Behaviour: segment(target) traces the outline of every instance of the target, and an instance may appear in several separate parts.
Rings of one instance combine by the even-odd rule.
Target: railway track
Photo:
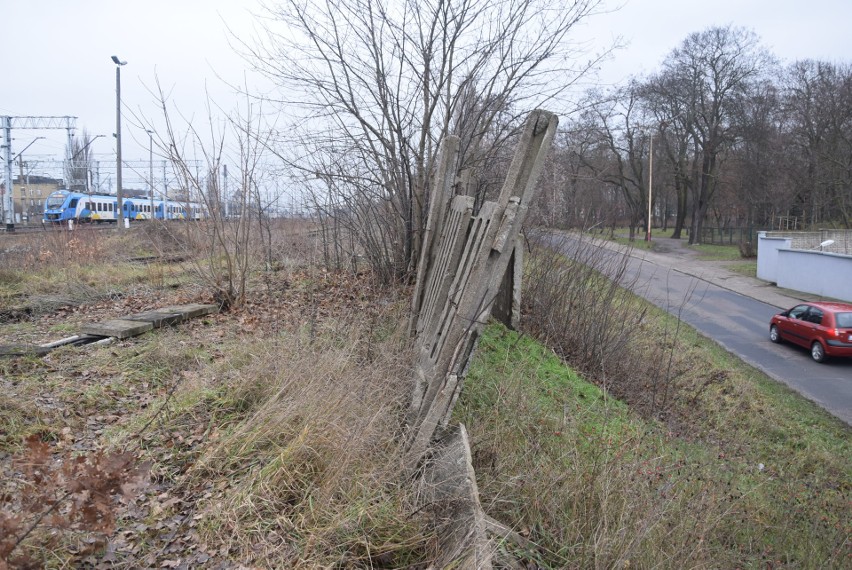
[[[0,225],[0,235],[8,235],[29,234],[41,232],[74,231],[68,229],[67,225],[61,224],[52,225],[32,224],[27,225],[14,225],[14,232],[9,232],[5,225]],[[84,228],[94,230],[100,230],[115,229],[115,224],[88,224],[83,224],[75,225],[74,230]]]

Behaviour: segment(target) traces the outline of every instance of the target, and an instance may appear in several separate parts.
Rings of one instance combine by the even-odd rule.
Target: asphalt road
[[[788,344],[775,345],[768,340],[768,324],[772,315],[801,301],[803,299],[785,295],[757,280],[735,275],[721,267],[698,260],[692,253],[674,247],[666,253],[647,253],[643,250],[634,250],[627,266],[628,275],[635,280],[634,292],[683,320],[749,364],[761,370],[772,378],[785,384],[819,405],[846,423],[852,425],[852,359],[831,359],[822,365],[812,361],[808,350]],[[562,238],[567,240],[558,248],[570,255],[576,246],[576,238]],[[605,247],[607,256],[622,256],[608,243],[599,243],[596,247]],[[556,245],[562,242],[551,236],[550,243]]]

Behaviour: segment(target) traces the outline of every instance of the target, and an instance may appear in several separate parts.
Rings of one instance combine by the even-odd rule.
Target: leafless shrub
[[[560,239],[555,243],[534,246],[529,257],[524,296],[529,326],[549,344],[556,347],[562,357],[588,374],[603,379],[618,375],[620,368],[634,364],[623,360],[632,332],[639,330],[644,315],[632,303],[631,297],[624,292],[633,284],[626,272],[627,256],[596,247],[581,237],[572,240]]]
[[[743,241],[739,243],[739,251],[742,258],[752,259],[757,257],[757,253],[754,246],[753,242],[749,241]]]
[[[626,397],[639,410],[652,416],[664,413],[671,402],[671,389],[681,371],[681,362],[676,358],[680,320],[676,319],[662,331],[654,331],[654,338],[662,337],[662,342],[645,342],[648,324],[645,318],[648,307],[637,302],[631,291],[637,281],[627,273],[628,251],[620,252],[598,247],[580,234],[574,234],[570,239],[544,235],[534,244],[525,270],[524,315],[525,328],[553,349],[563,360],[618,397]],[[682,307],[688,299],[677,300]]]
[[[277,145],[288,166],[306,178],[327,186],[335,198],[325,209],[338,208],[346,199],[351,221],[380,220],[380,225],[361,226],[361,247],[381,246],[366,254],[376,274],[412,272],[417,266],[439,143],[449,134],[461,135],[460,168],[484,169],[494,157],[494,151],[518,126],[517,115],[554,99],[593,65],[572,38],[578,24],[598,10],[599,0],[583,0],[566,5],[552,0],[529,0],[510,5],[492,1],[410,3],[377,10],[357,0],[333,2],[311,0],[307,2],[286,1],[268,7],[257,42],[235,37],[257,69],[277,84],[284,95],[274,102],[301,116]],[[374,264],[378,259],[387,264],[384,268]]]

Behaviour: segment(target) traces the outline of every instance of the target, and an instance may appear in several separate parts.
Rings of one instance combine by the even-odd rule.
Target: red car
[[[852,357],[852,304],[836,302],[811,302],[798,305],[771,318],[769,337],[774,344],[786,341],[808,348],[814,361],[823,362],[829,357]]]

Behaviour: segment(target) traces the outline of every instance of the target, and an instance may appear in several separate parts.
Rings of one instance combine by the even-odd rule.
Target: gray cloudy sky
[[[129,110],[154,118],[158,115],[151,90],[157,77],[183,113],[205,119],[205,90],[226,109],[234,108],[233,92],[222,82],[243,83],[245,65],[229,46],[226,25],[241,36],[249,37],[260,0],[0,0],[0,59],[4,73],[0,77],[0,115],[77,115],[78,132],[84,127],[93,135],[107,135],[93,144],[96,154],[106,162],[114,152],[115,108],[115,67],[109,57],[114,54],[129,62],[122,70],[122,97],[129,120],[123,124],[124,158],[147,160],[148,135],[133,125]],[[786,61],[809,58],[841,62],[852,61],[852,0],[715,0],[711,2],[691,2],[683,0],[614,0],[606,3],[614,12],[594,16],[578,30],[591,49],[600,49],[619,35],[629,44],[602,67],[601,80],[607,83],[619,82],[630,75],[654,72],[663,58],[690,33],[712,26],[731,24],[753,29],[772,53]],[[25,160],[63,159],[65,144],[64,131],[13,131],[13,153],[19,152],[37,136],[47,136],[27,149]]]

